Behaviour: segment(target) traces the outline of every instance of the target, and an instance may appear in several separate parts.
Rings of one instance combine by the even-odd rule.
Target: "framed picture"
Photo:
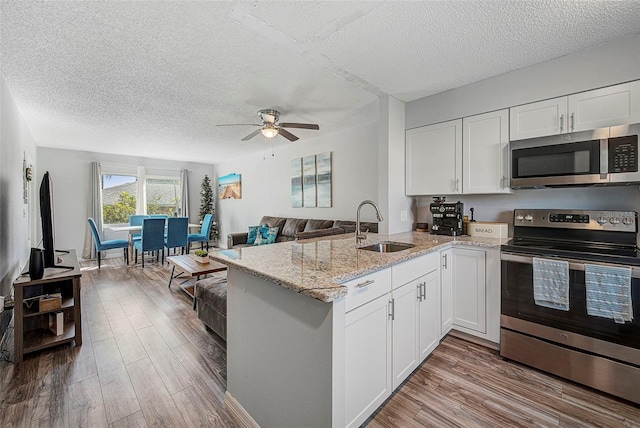
[[[229,174],[218,178],[218,191],[219,199],[241,199],[241,174]]]
[[[305,207],[332,207],[332,156],[331,151],[319,154],[306,156],[301,158],[296,158],[291,161],[291,199],[292,207],[296,208]]]

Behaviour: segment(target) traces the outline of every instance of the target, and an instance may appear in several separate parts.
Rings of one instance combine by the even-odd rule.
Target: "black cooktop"
[[[556,241],[547,239],[513,238],[501,247],[502,251],[521,254],[525,254],[550,258],[571,259],[582,261],[592,261],[627,265],[640,266],[640,252],[637,247],[589,242]]]

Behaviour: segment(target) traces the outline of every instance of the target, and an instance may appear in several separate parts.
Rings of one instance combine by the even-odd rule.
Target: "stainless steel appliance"
[[[518,188],[557,187],[579,185],[626,185],[640,182],[638,151],[638,142],[640,131],[640,124],[625,126],[621,126],[534,139],[515,141],[510,143],[511,164],[510,187]]]
[[[638,229],[636,212],[563,210],[514,210],[514,238],[501,247],[501,356],[572,380],[640,404],[640,313],[640,254],[637,247]],[[585,268],[586,264],[605,266],[622,266],[631,268],[631,296],[634,318],[629,322],[620,323],[608,318],[587,315]],[[569,310],[560,310],[537,305],[534,300],[533,258],[564,260],[569,263]]]
[[[446,203],[444,197],[434,197],[434,202],[430,204],[430,211],[432,215],[432,221],[431,234],[457,236],[463,234],[463,216],[464,206],[462,202]]]

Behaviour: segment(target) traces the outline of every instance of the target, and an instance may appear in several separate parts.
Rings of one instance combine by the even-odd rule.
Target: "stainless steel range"
[[[501,247],[501,356],[575,381],[640,404],[640,254],[637,247],[638,229],[636,212],[563,210],[514,210],[514,238]]]

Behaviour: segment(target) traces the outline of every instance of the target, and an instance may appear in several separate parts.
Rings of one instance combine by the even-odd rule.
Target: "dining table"
[[[130,263],[134,263],[133,257],[130,256],[133,255],[133,238],[135,234],[141,233],[142,229],[142,225],[127,225],[125,226],[107,226],[107,228],[114,232],[128,232],[129,250],[130,258]],[[188,229],[199,228],[202,226],[199,224],[189,223],[188,225]]]

